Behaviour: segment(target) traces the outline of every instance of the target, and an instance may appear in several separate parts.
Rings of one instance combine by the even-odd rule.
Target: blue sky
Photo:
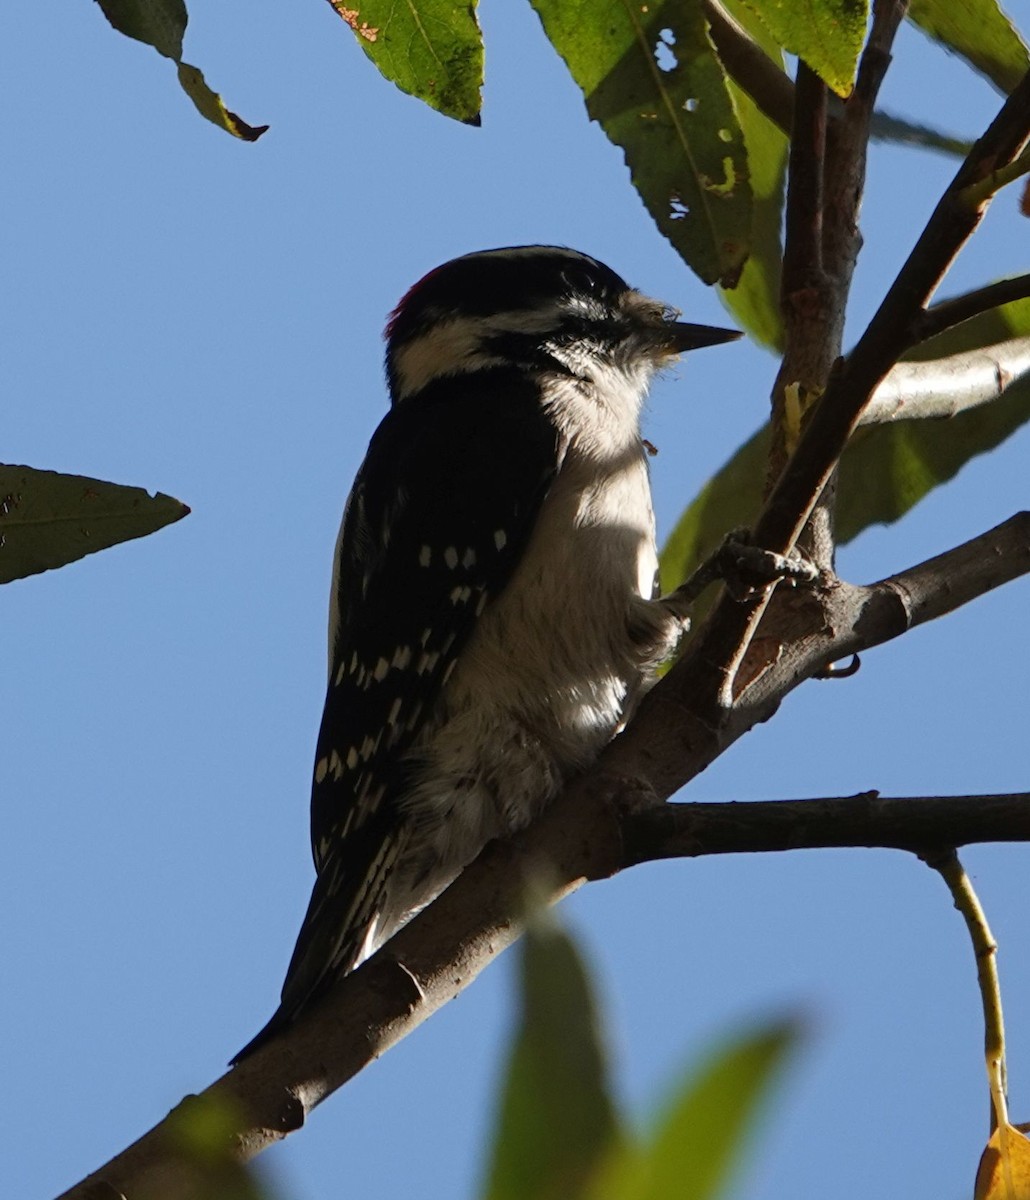
[[[381,80],[327,4],[194,3],[185,54],[246,120],[273,127],[256,146],[236,142],[198,118],[157,54],[112,33],[95,5],[8,6],[0,16],[6,56],[1,310],[4,459],[160,489],[190,504],[192,516],[157,535],[2,589],[5,715],[0,723],[2,1042],[0,1193],[42,1199],[72,1184],[213,1078],[272,1011],[311,884],[306,795],[324,684],[325,622],[332,549],[343,500],[384,404],[381,332],[386,313],[425,270],[466,250],[535,240],[576,245],[697,320],[724,324],[725,314],[656,232],[528,6],[486,3],[487,79],[482,129],[449,123]],[[585,889],[562,907],[599,973],[621,1100],[636,1119],[647,1115],[694,1055],[741,1023],[792,1010],[808,1016],[809,1038],[781,1087],[735,1197],[968,1195],[987,1120],[972,952],[941,883],[914,860],[892,852],[840,851],[660,864]],[[1027,785],[1025,624],[1030,585],[1025,580],[870,655],[853,681],[807,685],[688,789],[698,799],[1020,790]],[[511,1010],[511,962],[503,960],[461,997],[317,1111],[306,1129],[259,1160],[288,1198],[474,1197]],[[648,420],[662,529],[761,419],[776,363],[744,344],[693,356],[654,388]],[[843,574],[875,579],[983,531],[1025,505],[1029,435],[1024,432],[893,528],[872,530],[840,556]],[[878,147],[873,156],[852,337],[925,220],[953,165],[938,157]],[[965,855],[999,938],[1010,1033],[1013,1118],[1030,1116],[1030,958],[1025,910],[1026,849],[986,847]],[[906,31],[884,94],[889,108],[975,135],[999,105],[992,88]],[[1026,229],[1008,192],[955,269],[949,292],[1025,268]]]

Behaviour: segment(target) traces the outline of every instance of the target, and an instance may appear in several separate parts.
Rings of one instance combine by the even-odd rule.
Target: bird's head
[[[643,390],[654,371],[685,351],[737,339],[738,331],[680,322],[677,311],[636,291],[608,266],[583,253],[561,247],[532,245],[481,251],[454,259],[430,272],[406,293],[387,324],[387,371],[393,402],[401,402],[440,378],[500,368],[569,375],[590,383],[600,383],[615,371]]]

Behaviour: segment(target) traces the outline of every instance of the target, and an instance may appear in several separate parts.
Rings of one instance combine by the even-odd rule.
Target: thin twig
[[[913,322],[910,345],[916,345],[975,316],[1013,301],[1030,297],[1030,273],[1004,279],[938,303],[928,308]]]

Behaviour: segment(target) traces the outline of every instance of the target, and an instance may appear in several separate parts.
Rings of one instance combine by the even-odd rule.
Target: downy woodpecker
[[[289,1024],[306,1005],[361,962],[449,884],[489,841],[525,827],[572,778],[586,768],[626,720],[685,627],[684,605],[657,597],[655,527],[640,417],[650,379],[681,352],[732,340],[737,332],[679,322],[675,311],[633,289],[607,266],[583,253],[551,246],[525,246],[472,253],[442,265],[411,288],[391,316],[386,331],[390,410],[374,434],[346,505],[335,554],[330,610],[328,688],[315,757],[311,812],[316,882],[275,1014],[237,1060]]]

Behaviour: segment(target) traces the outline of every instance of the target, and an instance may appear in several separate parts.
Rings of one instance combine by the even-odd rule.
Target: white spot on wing
[[[423,545],[420,550],[419,557],[419,562],[422,567],[430,567],[432,551],[430,545]]]
[[[476,554],[474,548],[470,546],[466,548],[462,560],[462,566],[467,569],[473,566],[476,562]]]
[[[390,664],[386,658],[380,657],[376,665],[374,672],[374,678],[378,681],[382,681],[386,676],[390,668]]]
[[[387,718],[387,723],[392,726],[396,724],[402,705],[402,698],[399,697],[394,700]]]
[[[326,778],[328,771],[328,759],[324,757],[317,762],[315,769],[315,779],[316,783],[321,784]]]
[[[357,751],[355,747],[350,747],[347,753],[346,761],[347,767],[351,770],[355,769],[359,761]]]
[[[507,535],[504,529],[498,529],[494,531],[494,540],[495,546],[498,551],[502,550],[507,545]]]
[[[445,549],[444,554],[444,559],[448,568],[453,569],[457,567],[459,559],[456,547],[450,546]]]
[[[421,675],[433,670],[439,660],[439,652],[425,652],[421,655],[416,669],[419,675]]]
[[[412,656],[412,652],[410,646],[403,646],[397,648],[394,653],[391,666],[403,671],[409,667]]]

